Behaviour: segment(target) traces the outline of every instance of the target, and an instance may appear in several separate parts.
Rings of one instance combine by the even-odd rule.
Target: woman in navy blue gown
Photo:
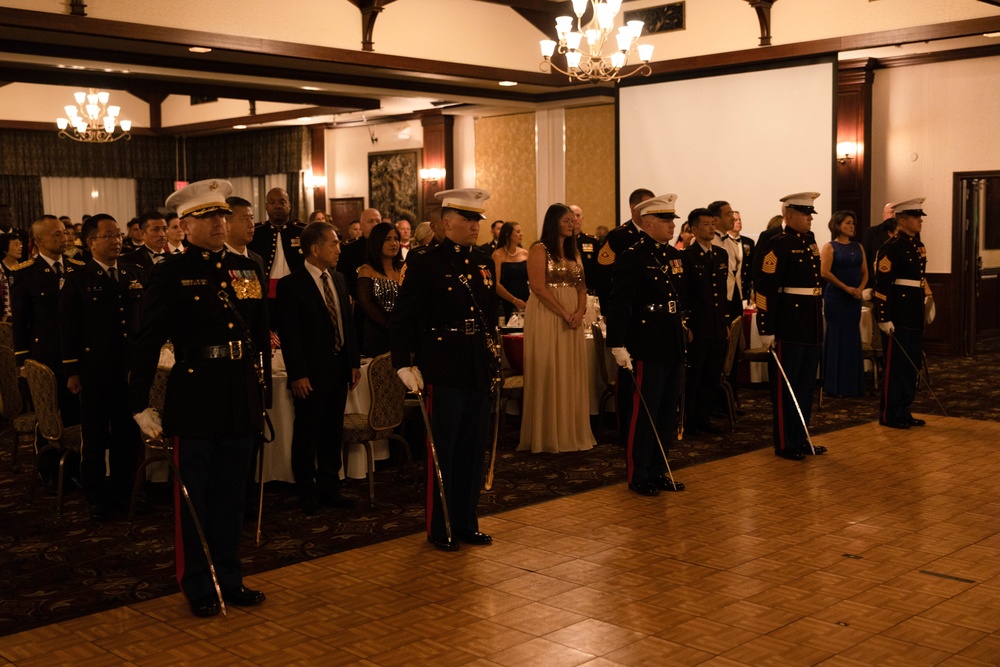
[[[860,326],[863,290],[868,280],[867,264],[864,251],[860,244],[851,240],[855,232],[855,214],[847,210],[835,212],[829,223],[833,240],[821,249],[821,274],[827,283],[824,289],[824,312],[826,327],[824,346],[823,382],[824,394],[835,396],[861,396],[865,388]]]

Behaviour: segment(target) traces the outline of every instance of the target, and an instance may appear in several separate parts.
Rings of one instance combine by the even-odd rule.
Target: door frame
[[[971,233],[969,221],[963,218],[963,181],[973,179],[1000,178],[1000,170],[953,172],[952,256],[952,273],[957,276],[956,294],[960,305],[957,313],[958,353],[966,356],[975,354],[977,346],[976,325],[977,308],[976,297],[976,268],[975,259],[978,253],[978,248],[976,243],[977,235]]]

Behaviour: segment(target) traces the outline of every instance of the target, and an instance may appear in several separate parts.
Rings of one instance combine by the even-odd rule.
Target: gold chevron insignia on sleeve
[[[758,310],[763,312],[767,312],[767,299],[765,295],[757,293],[755,297],[755,302]]]
[[[873,291],[873,295],[875,299],[882,301],[886,301],[886,296],[883,294],[877,291]]]
[[[762,273],[775,274],[777,267],[777,257],[773,251],[770,251],[764,258],[762,264]]]
[[[877,269],[881,273],[889,273],[892,269],[892,263],[888,256],[883,256],[881,260],[879,260]]]
[[[600,251],[598,255],[598,264],[604,266],[610,266],[614,264],[616,257],[615,253],[607,242]]]

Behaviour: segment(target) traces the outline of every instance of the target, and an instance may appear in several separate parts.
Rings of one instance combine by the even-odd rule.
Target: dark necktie
[[[151,253],[152,261],[154,265],[161,262],[165,259],[165,255],[164,251],[159,253]]]
[[[327,272],[322,272],[321,277],[325,302],[333,324],[334,334],[334,347],[335,351],[341,350],[342,342],[339,327],[339,318],[335,301],[330,283],[330,277]]]
[[[59,289],[61,290],[63,283],[63,275],[64,273],[62,264],[60,261],[56,261],[53,265],[53,270],[56,276],[58,281]]]
[[[181,254],[182,251],[178,248],[179,249],[174,249],[172,252],[172,254]]]
[[[107,271],[108,277],[114,282],[116,287],[118,287],[118,270],[114,267],[109,267]]]

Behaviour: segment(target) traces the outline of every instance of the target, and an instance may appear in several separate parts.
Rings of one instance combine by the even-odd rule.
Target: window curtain
[[[170,179],[135,179],[135,208],[137,215],[154,210],[165,212],[165,200],[174,190],[174,181]]]
[[[297,126],[191,138],[187,139],[187,172],[190,181],[229,176],[262,176],[268,174],[285,173],[301,171],[311,152],[311,138],[307,128]]]
[[[58,216],[68,215],[74,222],[79,222],[84,214],[106,213],[114,217],[123,229],[131,218],[136,217],[136,184],[134,179],[41,177],[41,184],[45,212]]]
[[[253,176],[232,176],[227,179],[233,186],[233,195],[245,199],[253,204],[255,208],[255,219],[260,221],[263,210],[264,199],[261,195],[260,186],[261,178]]]
[[[43,200],[41,179],[37,176],[27,176],[5,175],[0,174],[0,204],[6,204],[10,206],[15,218],[14,227],[27,230],[33,221],[45,213]]]
[[[291,207],[291,220],[297,219],[304,221],[308,220],[308,212],[304,213],[300,210],[302,203],[302,174],[298,171],[287,173],[287,184],[285,188],[288,193]]]
[[[169,137],[134,136],[108,144],[89,144],[59,138],[55,131],[47,132],[1,129],[0,134],[0,174],[75,177],[136,178],[173,178],[175,174],[176,139]]]

